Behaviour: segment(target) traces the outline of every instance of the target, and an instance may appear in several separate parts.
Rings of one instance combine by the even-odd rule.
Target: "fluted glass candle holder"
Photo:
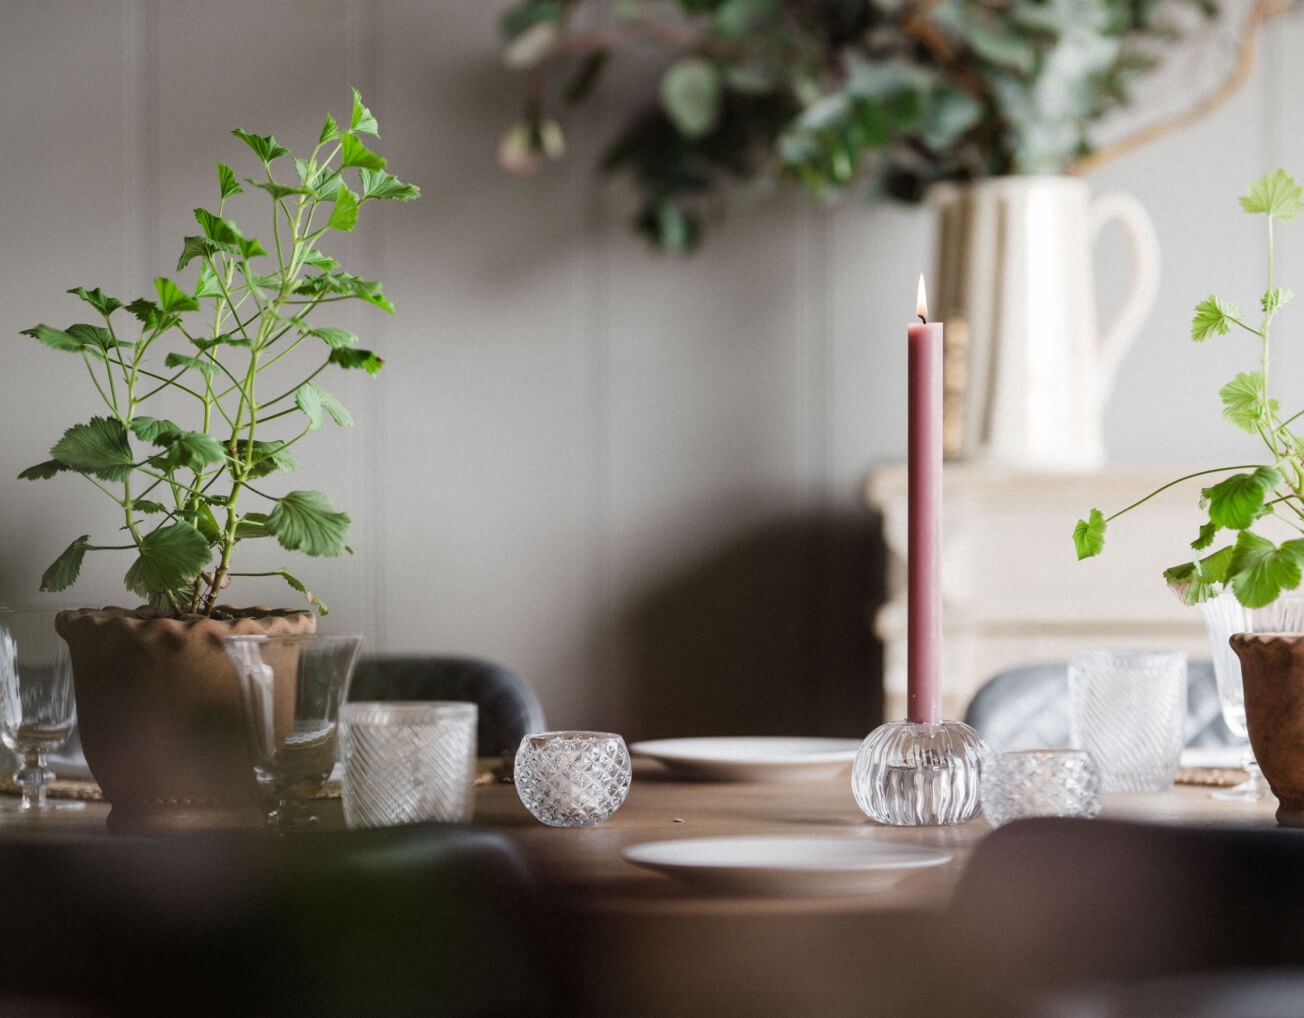
[[[977,816],[981,809],[981,775],[990,752],[978,732],[960,721],[921,722],[901,721],[884,724],[869,734],[860,746],[853,766],[852,787],[857,804],[868,817],[881,823],[896,826],[931,826],[963,823]]]

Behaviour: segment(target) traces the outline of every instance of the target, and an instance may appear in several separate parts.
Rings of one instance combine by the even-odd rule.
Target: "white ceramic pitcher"
[[[1139,201],[1118,191],[1092,198],[1085,180],[1053,176],[1009,176],[966,184],[939,184],[928,196],[938,213],[937,272],[929,282],[932,317],[946,323],[946,435],[949,456],[995,461],[1019,469],[1093,470],[1104,464],[1103,414],[1117,368],[1155,302],[1158,280],[1158,246],[1153,225]],[[1129,289],[1107,327],[1099,330],[1093,251],[1101,229],[1116,221],[1128,237],[1132,260]]]

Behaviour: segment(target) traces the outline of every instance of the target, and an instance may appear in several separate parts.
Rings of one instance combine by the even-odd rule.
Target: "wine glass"
[[[1218,596],[1200,604],[1211,643],[1214,668],[1222,714],[1227,726],[1238,739],[1246,740],[1241,766],[1249,773],[1247,780],[1229,789],[1219,789],[1212,793],[1215,798],[1259,802],[1272,796],[1271,789],[1263,777],[1249,743],[1240,662],[1229,644],[1230,635],[1240,632],[1304,632],[1304,592],[1284,592],[1275,602],[1260,608],[1246,608],[1236,598],[1230,587]]]
[[[23,760],[14,777],[21,790],[21,800],[0,799],[0,810],[12,810],[31,815],[55,810],[84,808],[84,803],[74,800],[51,802],[47,799],[47,785],[55,776],[48,766],[47,756],[61,748],[70,738],[76,719],[71,661],[66,643],[55,631],[55,609],[16,609],[0,607],[0,742]]]
[[[223,638],[239,687],[248,745],[257,779],[270,804],[266,815],[269,825],[292,826],[317,823],[310,801],[319,795],[336,762],[338,711],[346,695],[362,639],[361,635],[333,636],[311,634],[290,636],[238,635]]]

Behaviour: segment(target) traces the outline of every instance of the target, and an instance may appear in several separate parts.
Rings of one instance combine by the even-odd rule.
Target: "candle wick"
[[[918,314],[917,316],[923,324],[927,324],[927,319],[926,315],[922,314]]]

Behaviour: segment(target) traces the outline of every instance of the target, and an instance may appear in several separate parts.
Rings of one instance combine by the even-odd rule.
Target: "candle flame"
[[[921,272],[919,278],[917,292],[917,315],[921,320],[926,321],[928,313],[927,306],[926,287],[923,273]]]

